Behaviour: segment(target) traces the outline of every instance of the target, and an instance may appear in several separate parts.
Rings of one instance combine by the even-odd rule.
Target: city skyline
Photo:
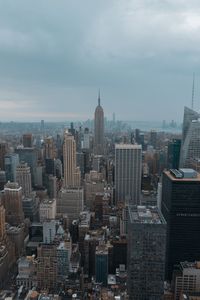
[[[194,110],[199,109],[199,76],[198,72],[199,60],[199,4],[194,0],[189,3],[183,0],[175,1],[168,0],[164,2],[142,0],[132,1],[102,1],[98,3],[88,0],[81,4],[73,1],[62,1],[56,4],[52,1],[37,1],[32,4],[22,0],[12,3],[0,0],[0,63],[1,67],[0,76],[0,121],[37,121],[44,119],[48,121],[69,120],[85,120],[92,117],[99,87],[101,90],[102,106],[105,112],[106,117],[110,118],[115,111],[117,119],[142,121],[147,120],[171,120],[182,121],[183,106],[191,106],[192,96],[192,78],[195,71]],[[121,108],[123,102],[123,111]]]

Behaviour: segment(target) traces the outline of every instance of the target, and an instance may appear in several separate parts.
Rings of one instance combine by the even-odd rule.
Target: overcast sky
[[[199,75],[200,59],[200,0],[50,0],[0,0],[0,121],[36,121],[41,119],[54,121],[63,120],[83,120],[92,118],[97,101],[98,88],[101,88],[101,99],[105,114],[109,119],[115,111],[117,119],[130,120],[173,120],[182,121],[183,109],[184,105],[191,106],[192,84],[192,73],[196,73],[195,96],[195,108],[200,109],[200,79]]]

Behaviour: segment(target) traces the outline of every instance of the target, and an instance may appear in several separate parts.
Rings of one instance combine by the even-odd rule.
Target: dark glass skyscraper
[[[180,154],[181,144],[181,140],[179,139],[173,139],[173,140],[169,142],[168,147],[168,153],[167,160],[168,168],[171,169],[178,169],[179,167]]]
[[[162,188],[162,198],[161,207],[162,213],[167,223],[167,236],[166,259],[166,279],[171,279],[173,269],[175,264],[178,264],[182,261],[195,261],[200,259],[200,186],[200,174],[191,169],[182,169],[178,170],[163,171]]]

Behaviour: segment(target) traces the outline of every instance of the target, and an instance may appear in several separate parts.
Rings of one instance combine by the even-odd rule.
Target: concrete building
[[[81,211],[83,210],[83,189],[79,188],[75,189],[63,189],[61,190],[57,200],[57,214],[60,215],[67,215],[69,219],[70,223],[71,222],[78,219]]]
[[[85,204],[88,208],[93,209],[94,207],[94,202],[96,194],[97,193],[103,193],[104,189],[105,182],[104,182],[102,174],[97,172],[98,171],[90,171],[90,173],[85,175],[84,190],[84,198]]]
[[[98,100],[98,105],[95,110],[94,121],[94,153],[98,155],[103,155],[104,153],[104,112],[100,102],[100,95],[99,93]]]
[[[28,289],[32,289],[32,287],[37,287],[36,265],[36,261],[34,256],[26,256],[28,257],[23,257],[19,258],[18,263],[18,274],[16,280],[16,282],[18,287],[22,286],[28,290]]]
[[[142,173],[142,149],[141,145],[123,144],[116,144],[115,147],[115,197],[116,203],[120,202],[134,204],[140,204],[141,179]]]
[[[166,258],[166,278],[171,280],[172,273],[174,266],[182,261],[193,261],[200,260],[200,242],[199,238],[200,234],[200,204],[199,200],[200,190],[200,174],[191,169],[172,169],[169,171],[164,171],[162,178],[162,198],[161,207],[162,213],[167,223],[167,235]]]
[[[127,258],[128,264],[128,291],[130,300],[152,299],[161,300],[164,293],[164,282],[165,260],[166,232],[166,223],[162,215],[156,207],[134,206],[129,206],[128,240],[128,254]]]
[[[64,135],[63,148],[63,153],[64,173],[64,187],[67,188],[71,188],[78,187],[80,186],[80,182],[81,176],[79,168],[77,167],[76,158],[76,143],[73,135],[66,131]]]
[[[24,221],[24,216],[22,202],[22,189],[17,182],[9,182],[5,185],[4,189],[3,198],[3,202],[5,207],[6,213],[6,221],[10,224],[16,226],[14,225],[18,225]]]
[[[37,257],[37,274],[38,288],[45,289],[55,289],[55,288],[57,284],[57,272],[56,251],[56,245],[54,244],[47,244],[43,243],[38,246],[37,251],[38,256]]]
[[[17,166],[16,171],[16,181],[22,188],[22,192],[25,197],[29,197],[31,193],[32,189],[31,179],[31,175],[30,168],[27,163],[23,162],[22,162]]]
[[[200,262],[189,262],[185,261],[187,262],[182,262],[175,268],[173,277],[174,295],[174,300],[179,300],[182,293],[185,294],[193,292],[199,292],[200,294]]]
[[[14,245],[15,253],[15,257],[18,258],[22,255],[24,248],[24,247],[25,229],[24,224],[20,224],[22,225],[14,226],[7,226],[6,231],[6,233],[7,235]]]
[[[40,222],[42,223],[47,220],[55,219],[56,217],[56,200],[55,198],[53,199],[46,199],[42,200],[42,201],[39,206],[39,210]]]
[[[49,136],[45,138],[44,143],[44,155],[45,159],[54,159],[56,156],[56,150],[54,145],[54,141],[52,136]]]

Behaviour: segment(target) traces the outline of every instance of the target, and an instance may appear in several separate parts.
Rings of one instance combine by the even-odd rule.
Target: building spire
[[[192,103],[191,108],[194,109],[194,98],[195,84],[195,73],[193,73],[193,79],[192,92],[192,101],[191,105]]]
[[[100,90],[99,88],[98,97],[98,106],[100,106]]]

